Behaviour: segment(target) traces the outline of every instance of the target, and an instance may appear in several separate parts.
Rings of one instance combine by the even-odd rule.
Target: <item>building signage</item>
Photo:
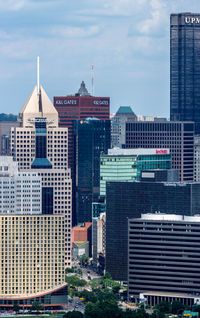
[[[166,149],[156,149],[156,154],[167,154],[168,152],[168,150]]]
[[[94,100],[93,103],[95,105],[109,105],[109,101],[107,100]]]
[[[45,123],[50,123],[48,124],[53,123],[54,123],[54,120],[52,120],[45,118],[28,118],[29,123],[30,122],[35,122],[33,123],[37,122],[40,123],[38,122]]]
[[[188,24],[200,24],[200,17],[185,17],[185,23]]]
[[[73,100],[56,100],[56,103],[55,101],[56,105],[77,105],[77,100],[71,99]]]

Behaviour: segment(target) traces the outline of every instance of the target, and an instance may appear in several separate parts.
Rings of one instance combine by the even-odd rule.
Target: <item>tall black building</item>
[[[179,181],[193,181],[194,177],[194,122],[184,122],[164,121],[162,120],[158,122],[150,121],[152,122],[132,122],[126,123],[126,148],[156,148],[158,152],[162,153],[162,149],[170,149],[170,153],[172,157],[172,169],[179,170]]]
[[[127,243],[128,235],[128,218],[136,218],[140,217],[141,213],[151,213],[158,212],[170,214],[191,215],[200,214],[200,183],[175,183],[161,182],[157,183],[145,182],[107,182],[106,195],[106,270],[111,274],[112,278],[116,280],[127,281],[127,251],[128,247]]]
[[[141,218],[129,219],[128,260],[128,294],[129,298],[137,298],[141,292],[147,300],[149,304],[154,306],[162,300],[168,301],[179,300],[190,306],[195,302],[195,298],[199,297],[200,291],[200,269],[199,265],[200,255],[200,220],[199,216],[187,216],[159,214],[143,214]]]
[[[110,120],[100,120],[96,118],[90,118],[83,120],[74,121],[75,129],[76,161],[76,219],[77,223],[88,222],[92,221],[92,202],[97,202],[98,200],[100,189],[100,154],[104,153],[105,155],[110,147],[111,136],[110,129]]]
[[[200,56],[200,14],[188,13],[181,13],[179,14],[171,14],[170,23],[170,116],[171,120],[186,121],[195,121],[195,132],[200,134]]]

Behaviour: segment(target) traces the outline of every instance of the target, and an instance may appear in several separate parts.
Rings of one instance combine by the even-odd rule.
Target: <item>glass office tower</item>
[[[200,14],[188,13],[182,13],[178,14],[171,14],[170,23],[170,119],[178,121],[195,121],[195,133],[200,133],[200,55]]]
[[[102,154],[100,164],[100,196],[104,197],[106,194],[106,181],[140,181],[141,177],[141,172],[144,170],[149,170],[160,169],[162,170],[171,169],[171,156],[168,149],[156,150],[158,149],[123,149],[116,148],[108,150],[108,154]]]
[[[106,269],[111,275],[114,280],[127,281],[127,268],[128,230],[128,218],[138,218],[143,213],[154,213],[158,212],[163,213],[170,214],[191,215],[200,214],[200,183],[152,182],[122,182],[124,181],[115,182],[111,181],[106,183],[106,265]]]
[[[74,122],[75,136],[75,143],[76,147],[74,151],[76,151],[76,219],[77,223],[90,222],[92,221],[92,202],[97,202],[99,197],[100,191],[100,155],[106,153],[110,147],[110,120],[100,120],[94,117],[83,120],[76,121]]]

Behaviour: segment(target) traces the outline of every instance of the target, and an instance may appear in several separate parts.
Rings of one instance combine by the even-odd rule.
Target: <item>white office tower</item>
[[[12,156],[0,156],[0,214],[41,214],[41,177],[39,177],[37,172],[31,172],[26,173],[18,171],[18,166],[17,162],[14,162]]]
[[[200,136],[195,136],[194,139],[194,181],[199,182],[200,182]]]
[[[98,268],[99,266],[99,259],[101,254],[104,258],[105,257],[106,249],[106,215],[105,213],[101,213],[98,217],[93,217],[92,220],[92,248],[93,262],[95,267]]]
[[[42,87],[38,88],[36,86],[20,111],[18,119],[20,122],[20,127],[15,127],[11,128],[11,150],[14,160],[18,162],[20,171],[26,173],[30,171],[38,173],[42,180],[42,214],[65,214],[65,228],[66,238],[65,242],[66,248],[66,255],[65,262],[66,266],[71,266],[71,212],[72,200],[71,195],[72,191],[71,178],[71,172],[68,168],[68,128],[62,128],[58,127],[58,113]]]

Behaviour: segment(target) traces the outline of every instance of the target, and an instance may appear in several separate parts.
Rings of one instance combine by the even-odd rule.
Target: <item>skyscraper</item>
[[[118,110],[111,120],[111,146],[112,148],[115,147],[125,148],[125,143],[126,131],[125,126],[126,128],[126,123],[132,121],[137,121],[137,117],[130,106],[120,106]]]
[[[76,152],[75,154],[73,123],[76,120],[83,120],[89,117],[95,117],[101,120],[109,120],[110,114],[110,97],[99,97],[91,96],[88,91],[86,87],[84,82],[82,81],[81,85],[77,93],[73,95],[57,97],[54,97],[54,106],[58,112],[59,118],[59,127],[68,127],[68,165],[71,170],[71,174],[73,187],[72,192],[73,190],[72,215],[72,221],[73,225],[76,225],[76,212],[75,189],[75,172]]]
[[[141,213],[151,212],[153,213],[158,212],[171,214],[192,215],[200,213],[200,183],[150,182],[114,182],[107,182],[106,193],[106,269],[111,275],[113,279],[125,281],[127,280],[127,241],[128,225],[127,218],[136,218],[140,217]]]
[[[85,82],[82,82],[80,88],[76,94],[67,96],[58,97],[54,97],[54,106],[58,112],[59,118],[59,127],[68,127],[68,140],[69,138],[68,157],[69,166],[73,171],[74,165],[73,166],[74,159],[73,133],[73,121],[76,120],[86,119],[88,117],[95,117],[102,120],[109,120],[110,112],[110,97],[99,97],[91,96],[88,92],[85,86]]]
[[[129,227],[128,236],[128,293],[129,299],[135,298],[136,302],[141,292],[147,300],[148,304],[154,306],[161,301],[166,301],[170,302],[178,300],[190,306],[195,303],[195,298],[199,297],[200,289],[199,280],[200,282],[199,252],[200,254],[200,220],[199,216],[169,215],[165,214],[142,214],[141,218],[129,219],[128,226]]]
[[[40,214],[42,210],[41,207],[41,197],[42,199],[41,191],[41,177],[38,176],[38,173],[30,171],[25,173],[26,172],[19,172],[17,162],[14,162],[12,156],[0,156],[0,214],[26,214]]]
[[[126,123],[126,148],[154,148],[159,149],[168,148],[172,157],[172,169],[179,170],[179,175],[180,181],[193,181],[194,175],[194,122],[180,122],[166,121],[160,120],[162,121],[136,122]]]
[[[100,195],[105,197],[106,193],[106,181],[140,181],[141,177],[141,173],[143,170],[164,169],[171,169],[171,156],[168,149],[120,149],[115,148],[108,150],[108,154],[102,154],[100,158]]]
[[[33,301],[39,301],[48,309],[61,308],[67,303],[67,285],[65,281],[65,266],[70,266],[71,262],[71,184],[70,171],[67,164],[67,139],[68,135],[67,128],[58,128],[58,114],[42,87],[37,86],[33,91],[20,112],[19,117],[20,127],[11,127],[11,139],[10,146],[14,161],[9,157],[0,157],[0,239],[1,243],[0,258],[0,276],[1,280],[0,295],[0,307],[3,309],[17,304],[23,308],[30,307]]]
[[[77,156],[76,161],[76,211],[77,223],[86,222],[91,222],[92,218],[92,202],[97,202],[100,192],[100,155],[107,152],[110,147],[110,120],[100,120],[96,118],[87,118],[89,119],[81,120],[74,122],[75,127],[76,151]]]
[[[195,121],[195,133],[200,133],[200,89],[199,91],[200,83],[200,30],[200,14],[190,13],[182,13],[178,14],[171,14],[170,23],[170,116],[171,120],[180,121]]]
[[[36,86],[20,111],[19,115],[20,127],[11,128],[11,152],[15,161],[17,161],[20,171],[29,172],[30,170],[38,173],[42,180],[42,214],[65,214],[66,253],[65,256],[66,266],[71,266],[71,260],[71,197],[72,189],[70,168],[68,170],[68,129],[58,127],[58,113],[42,87],[38,91]]]

